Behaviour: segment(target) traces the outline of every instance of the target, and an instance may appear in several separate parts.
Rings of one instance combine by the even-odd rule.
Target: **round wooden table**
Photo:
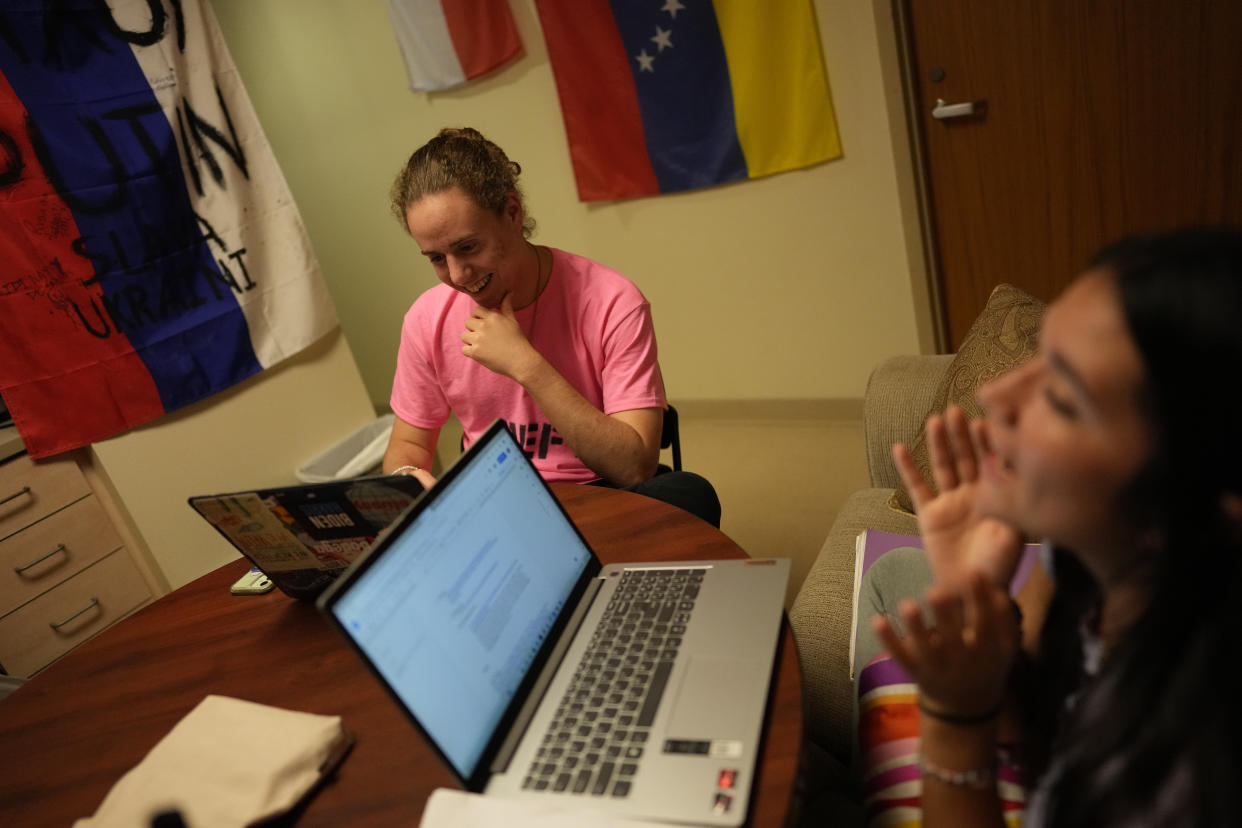
[[[298,825],[412,825],[418,823],[426,799],[436,787],[457,787],[455,779],[352,651],[310,603],[292,600],[278,591],[259,596],[232,596],[228,588],[248,567],[239,559],[195,580],[131,616],[44,670],[0,705],[0,746],[5,768],[0,775],[0,812],[8,825],[67,825],[94,812],[112,786],[207,694],[225,695],[290,709],[341,716],[357,743],[337,772],[296,815]],[[745,553],[724,534],[686,513],[646,497],[599,487],[555,483],[552,488],[603,563],[745,557]],[[802,739],[802,703],[798,659],[788,623],[784,625],[749,824],[769,828],[784,827],[791,809]]]

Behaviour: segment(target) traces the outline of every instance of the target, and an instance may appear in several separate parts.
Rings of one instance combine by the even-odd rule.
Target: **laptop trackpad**
[[[669,738],[694,740],[701,739],[738,738],[749,734],[735,732],[739,723],[752,723],[756,720],[748,715],[756,707],[761,714],[766,700],[766,689],[769,681],[770,667],[760,660],[717,656],[692,656],[677,693],[665,735]]]

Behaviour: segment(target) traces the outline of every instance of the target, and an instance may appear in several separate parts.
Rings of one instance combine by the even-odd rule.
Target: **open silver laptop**
[[[319,599],[321,606],[469,790],[505,797],[560,798],[567,808],[591,808],[628,816],[699,824],[740,825],[746,818],[777,645],[789,565],[787,558],[602,565],[507,430],[498,422]]]

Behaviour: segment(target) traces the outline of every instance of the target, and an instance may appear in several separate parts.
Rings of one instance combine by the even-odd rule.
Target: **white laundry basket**
[[[394,415],[387,413],[308,461],[295,471],[298,480],[304,483],[315,483],[378,474],[393,426]]]

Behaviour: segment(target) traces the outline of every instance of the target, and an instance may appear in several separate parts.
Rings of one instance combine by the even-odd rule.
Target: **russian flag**
[[[406,66],[411,88],[416,91],[425,92],[451,88],[490,72],[512,59],[521,51],[521,45],[506,0],[386,0],[386,5]]]
[[[36,2],[32,0],[0,9],[0,390],[31,456],[42,457],[102,439],[218,392],[292,355],[335,327],[335,311],[294,204],[206,2],[142,0]]]
[[[647,0],[536,0],[560,100],[581,201],[617,199],[693,189],[803,167],[842,155],[811,0]]]

